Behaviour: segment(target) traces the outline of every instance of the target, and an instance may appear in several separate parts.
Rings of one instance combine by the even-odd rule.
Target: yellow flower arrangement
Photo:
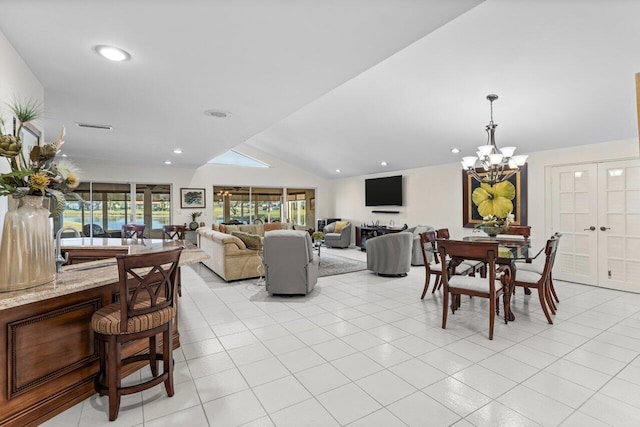
[[[51,216],[55,216],[64,210],[66,197],[71,197],[77,200],[82,201],[78,194],[71,192],[80,184],[79,172],[73,163],[65,160],[57,161],[56,156],[64,142],[65,129],[63,128],[55,142],[33,147],[29,153],[29,157],[25,158],[20,135],[23,127],[27,123],[38,118],[40,114],[40,104],[34,101],[15,101],[8,105],[19,124],[15,135],[5,133],[4,122],[0,117],[0,157],[4,157],[8,160],[11,171],[0,175],[0,196],[11,196],[19,198],[29,195],[38,195],[51,198],[53,202]]]

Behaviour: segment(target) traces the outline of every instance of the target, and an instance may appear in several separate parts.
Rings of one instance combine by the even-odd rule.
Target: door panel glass
[[[559,177],[560,179],[560,191],[573,191],[574,187],[574,173],[572,172],[564,172],[566,173],[561,173]]]
[[[618,191],[612,191],[607,194],[607,198],[608,212],[615,213],[625,213],[625,193]]]
[[[574,179],[574,185],[575,191],[580,192],[589,192],[589,180],[590,176],[588,170],[582,170],[573,173]]]
[[[629,190],[633,190],[640,189],[640,167],[627,167],[625,177],[626,175],[626,188]]]
[[[627,198],[627,208],[626,213],[640,213],[640,191],[636,190],[626,192]]]
[[[639,236],[640,236],[640,215],[636,214],[631,214],[633,215],[627,215],[626,220],[626,230],[628,235]]]
[[[630,260],[640,261],[640,238],[633,238],[629,237],[627,240],[627,245],[626,249],[627,259]]]

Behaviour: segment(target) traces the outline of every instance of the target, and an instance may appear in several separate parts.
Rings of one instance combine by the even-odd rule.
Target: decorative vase
[[[189,223],[189,229],[192,230],[196,230],[199,226],[198,224],[195,220]]]
[[[485,232],[489,237],[495,238],[499,233],[503,231],[503,227],[499,226],[480,226],[481,230]]]
[[[49,210],[43,207],[43,196],[25,196],[19,199],[8,198],[9,209],[5,216],[0,253],[0,292],[5,292],[29,288],[50,282],[55,279],[55,258],[51,224],[49,216]]]

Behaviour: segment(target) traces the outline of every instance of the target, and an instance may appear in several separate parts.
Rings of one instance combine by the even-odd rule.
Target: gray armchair
[[[323,231],[324,233],[324,240],[325,246],[330,247],[345,248],[349,247],[351,239],[351,234],[352,226],[350,222],[342,229],[340,233],[335,233],[336,221],[324,227]]]
[[[414,227],[413,227],[406,230],[407,232],[411,232],[413,237],[412,244],[412,248],[411,265],[418,266],[424,265],[424,260],[422,255],[422,251],[420,243],[420,233],[428,231],[435,231],[434,227],[428,226],[423,226],[419,225]],[[427,258],[429,262],[433,261],[433,256],[431,253],[427,253]]]
[[[367,261],[367,269],[381,275],[406,275],[411,269],[412,244],[413,238],[412,234],[407,232],[400,232],[382,235],[374,238],[367,239],[366,243]]]
[[[271,294],[306,294],[312,291],[317,282],[319,258],[313,254],[313,248],[310,235],[306,231],[286,230],[274,230],[265,233],[263,248],[263,257],[264,261],[266,290]]]

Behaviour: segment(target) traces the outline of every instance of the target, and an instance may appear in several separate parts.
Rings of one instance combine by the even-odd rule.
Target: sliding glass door
[[[107,237],[120,237],[120,231],[123,224],[146,224],[145,237],[156,238],[162,238],[162,226],[171,223],[171,193],[169,184],[142,184],[82,182],[76,192],[83,198],[84,202],[72,201],[67,201],[66,208],[58,218],[54,218],[54,228],[55,232],[64,226],[70,226],[86,236]],[[73,233],[65,233],[64,237],[72,237]],[[135,203],[131,203],[132,193],[135,197]]]

